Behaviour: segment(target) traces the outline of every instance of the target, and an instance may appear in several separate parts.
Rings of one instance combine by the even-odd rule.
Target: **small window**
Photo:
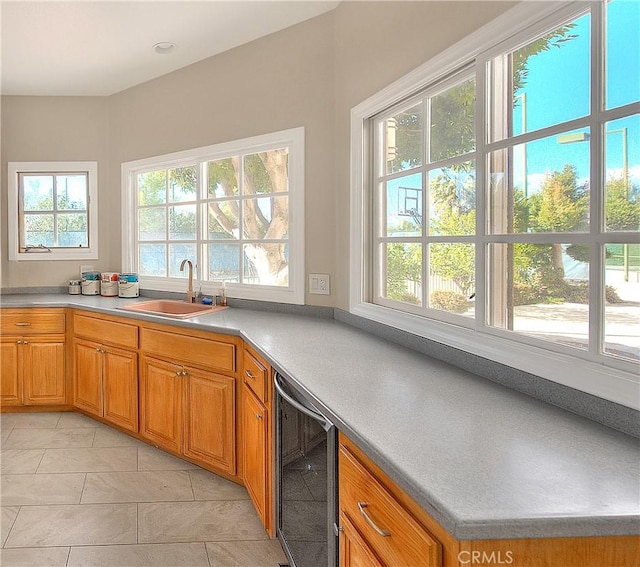
[[[23,163],[11,162],[9,166],[9,207],[17,214],[9,216],[9,234],[10,260],[43,260],[42,254],[47,254],[46,259],[66,260],[80,258],[97,258],[97,216],[96,212],[97,162],[27,162]]]

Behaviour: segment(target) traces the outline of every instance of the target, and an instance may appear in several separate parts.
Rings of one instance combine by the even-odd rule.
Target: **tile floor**
[[[267,538],[245,489],[198,467],[167,454],[78,413],[0,414],[0,511],[1,542],[0,563],[3,567],[24,566],[99,567],[185,567],[274,567],[286,561],[279,542]]]

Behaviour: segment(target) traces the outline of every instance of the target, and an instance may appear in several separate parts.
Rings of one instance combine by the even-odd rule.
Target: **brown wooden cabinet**
[[[184,382],[185,393],[184,432],[183,451],[186,456],[213,464],[217,469],[232,474],[236,474],[235,378],[187,367]]]
[[[142,360],[140,378],[140,433],[155,445],[176,452],[180,452],[182,447],[182,413],[183,409],[182,396],[182,377],[183,367],[157,359],[143,356]]]
[[[138,432],[138,356],[136,351],[131,349],[137,348],[137,327],[128,323],[108,318],[99,318],[76,314],[74,318],[74,339],[73,343],[74,373],[74,406],[86,412],[102,418],[126,430]]]
[[[0,339],[0,401],[3,406],[15,406],[22,405],[22,391],[21,368],[19,368],[19,363],[20,355],[18,339],[15,337],[8,337],[2,336]]]
[[[140,380],[140,434],[157,446],[187,457],[231,477],[237,473],[236,445],[236,399],[235,362],[237,339],[231,337],[226,341],[216,335],[195,333],[191,336],[154,327],[141,329],[142,358]]]
[[[360,449],[344,435],[340,434],[339,463],[340,567],[407,567],[420,566],[463,567],[470,565],[512,565],[516,567],[623,567],[639,566],[640,537],[631,536],[481,540],[457,540],[403,491]]]
[[[62,310],[38,309],[23,310],[15,309],[4,309],[0,324],[1,338],[1,370],[0,401],[3,407],[64,405],[66,401],[65,324],[65,314]]]
[[[421,565],[425,567],[441,567],[441,544],[412,515],[376,477],[343,441],[339,448],[339,509],[341,518],[346,518],[347,522],[342,526],[344,545],[354,549],[343,555],[347,565],[356,564],[377,564],[378,558],[383,565],[404,566]],[[350,557],[352,553],[357,559],[354,564]],[[370,563],[373,557],[376,562]],[[368,562],[362,563],[366,557]]]
[[[355,527],[351,523],[346,515],[342,514],[339,517],[341,529],[340,534],[340,565],[344,567],[384,567],[384,565],[375,554],[374,552]]]
[[[246,345],[243,356],[242,421],[243,480],[251,499],[262,522],[268,533],[273,534],[273,474],[272,459],[273,455],[271,443],[272,435],[272,423],[271,419],[272,401],[269,365]]]

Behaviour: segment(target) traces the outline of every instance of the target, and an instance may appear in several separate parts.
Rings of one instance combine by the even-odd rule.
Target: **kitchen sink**
[[[214,313],[226,309],[228,306],[212,306],[195,303],[188,303],[185,301],[158,299],[135,303],[121,308],[126,310],[165,316],[173,318],[185,318]]]

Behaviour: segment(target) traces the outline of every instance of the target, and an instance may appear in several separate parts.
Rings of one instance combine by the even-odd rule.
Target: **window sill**
[[[351,314],[395,328],[432,341],[476,355],[543,378],[637,410],[640,409],[640,382],[637,374],[528,344],[506,339],[492,334],[483,334],[474,330],[443,323],[368,303],[359,303],[350,310]]]

